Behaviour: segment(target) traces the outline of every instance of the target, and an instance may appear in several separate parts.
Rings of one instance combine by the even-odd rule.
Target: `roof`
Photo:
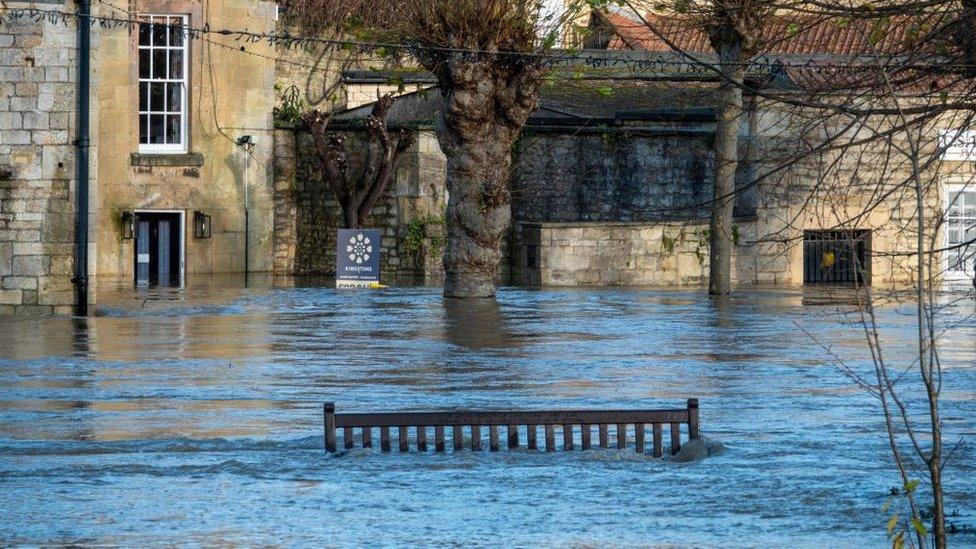
[[[718,102],[715,84],[704,83],[616,80],[560,80],[543,86],[540,92],[540,106],[530,117],[526,125],[568,125],[575,126],[622,123],[639,121],[674,122],[705,122],[714,120],[714,108]],[[428,126],[434,123],[443,103],[443,97],[437,87],[402,95],[389,110],[388,117],[390,125],[409,126]],[[372,103],[337,113],[332,117],[335,126],[353,126],[371,113]]]
[[[777,55],[862,55],[874,52],[897,53],[908,43],[922,21],[921,16],[910,21],[902,19],[865,19],[849,20],[772,16],[763,31],[767,46],[762,53]],[[682,51],[692,53],[714,53],[708,37],[701,27],[701,23],[691,16],[647,14],[643,18],[626,16],[621,13],[594,11],[590,24],[593,37],[588,40],[588,47],[602,47],[615,50],[637,50],[661,52]],[[674,44],[677,49],[671,47],[668,42]]]

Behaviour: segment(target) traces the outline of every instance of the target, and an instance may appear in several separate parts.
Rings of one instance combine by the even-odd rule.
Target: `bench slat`
[[[452,428],[453,442],[453,448],[456,452],[463,448],[463,426],[454,424]]]
[[[409,452],[409,431],[407,426],[400,426],[398,432],[399,452]]]
[[[688,423],[690,414],[686,408],[672,410],[598,410],[594,411],[580,410],[552,411],[502,411],[428,412],[368,413],[335,414],[335,427],[351,427],[374,426],[398,427],[402,425],[429,425],[433,426],[474,425],[482,425],[569,424],[630,424],[639,422],[646,423]]]
[[[662,437],[663,426],[660,424],[653,424],[653,456],[660,459],[663,455],[663,435]]]
[[[445,452],[445,447],[444,426],[435,426],[435,452]]]
[[[471,425],[471,446],[472,450],[479,451],[482,449],[481,430],[479,425]]]

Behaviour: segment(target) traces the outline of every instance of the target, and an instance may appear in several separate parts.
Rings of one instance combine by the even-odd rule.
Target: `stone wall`
[[[74,296],[71,280],[74,267],[74,154],[76,78],[76,32],[74,26],[23,19],[0,23],[0,314],[71,314]]]
[[[672,286],[706,284],[708,280],[708,221],[704,220],[642,222],[518,223],[516,232],[518,254],[513,259],[513,281],[517,284],[565,286]],[[750,246],[736,245],[733,261],[733,279],[737,281],[752,281],[754,267]],[[742,243],[753,234],[755,224],[748,222],[737,226],[737,232],[743,235]]]
[[[712,191],[713,154],[709,145],[711,129],[704,127],[650,131],[646,129],[606,128],[601,131],[573,128],[557,132],[534,132],[530,127],[517,146],[512,179],[514,218],[524,222],[569,222],[588,221],[611,222],[644,221],[708,216]],[[754,208],[755,194],[746,194],[737,206],[737,214],[751,213]],[[748,165],[739,179],[747,181]]]
[[[336,230],[341,226],[342,214],[329,182],[324,180],[310,135],[304,132],[280,128],[276,133],[275,204],[275,274],[318,275],[332,276],[335,269]],[[365,227],[380,229],[382,233],[381,269],[385,276],[420,278],[435,280],[442,276],[440,255],[444,240],[442,220],[445,200],[443,173],[443,156],[432,133],[424,132],[419,135],[415,144],[401,159],[395,180],[364,223]]]

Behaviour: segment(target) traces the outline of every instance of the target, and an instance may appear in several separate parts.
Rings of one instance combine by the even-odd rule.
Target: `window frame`
[[[190,43],[187,30],[189,25],[189,15],[184,13],[169,13],[154,12],[139,14],[140,26],[144,24],[160,24],[153,21],[158,18],[165,18],[163,25],[169,27],[179,25],[183,38],[181,47],[165,46],[166,51],[182,51],[181,79],[155,78],[152,71],[153,55],[149,54],[150,62],[149,78],[141,77],[141,51],[157,49],[152,43],[146,47],[140,43],[140,28],[136,33],[136,51],[137,101],[136,100],[138,152],[142,154],[186,154],[189,150],[189,71]],[[148,116],[163,114],[164,116],[178,113],[172,110],[160,111],[153,110],[147,97],[147,111],[142,110],[142,84],[147,83],[146,93],[151,94],[151,85],[154,81],[169,84],[178,83],[182,85],[180,103],[180,143],[143,143],[141,129],[144,118]],[[170,23],[175,18],[179,23]],[[147,133],[151,129],[147,126]]]
[[[943,243],[946,250],[943,254],[943,267],[946,280],[971,280],[976,275],[975,256],[964,262],[962,270],[951,269],[952,256],[955,250],[947,250],[956,244],[950,243],[949,226],[955,218],[950,218],[949,212],[952,205],[950,201],[952,193],[976,193],[976,182],[949,182],[944,184],[945,197],[943,203],[945,208],[944,215]],[[964,222],[970,219],[976,225],[976,216],[971,218],[963,215],[959,218]],[[976,245],[972,245],[974,252],[976,252]]]

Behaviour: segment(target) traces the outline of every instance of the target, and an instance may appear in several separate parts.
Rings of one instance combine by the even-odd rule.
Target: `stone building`
[[[444,159],[432,130],[440,100],[432,76],[422,71],[384,72],[382,60],[341,58],[321,47],[287,48],[204,30],[245,29],[260,34],[280,30],[275,3],[263,0],[136,0],[120,5],[104,0],[92,5],[93,15],[107,19],[91,27],[89,209],[77,213],[78,62],[76,2],[53,0],[45,4],[7,3],[0,14],[0,314],[70,314],[74,300],[72,277],[80,251],[74,227],[82,214],[88,222],[87,272],[92,281],[130,285],[193,284],[218,273],[267,272],[283,275],[331,275],[334,239],[341,215],[313,157],[309,137],[291,121],[275,120],[274,110],[291,89],[294,108],[336,109],[333,130],[353,133],[379,91],[405,94],[394,106],[393,122],[417,132],[419,137],[398,168],[396,182],[376,206],[368,223],[383,230],[383,268],[386,275],[437,280],[444,237]],[[560,66],[516,148],[512,180],[514,221],[500,278],[503,283],[559,285],[657,285],[702,283],[707,275],[707,205],[711,197],[711,139],[714,132],[715,82],[695,76]],[[733,276],[741,283],[801,284],[821,269],[825,241],[838,244],[838,227],[858,236],[844,251],[866,262],[875,284],[897,284],[913,278],[904,253],[912,251],[910,199],[894,188],[866,215],[853,215],[870,200],[868,162],[842,158],[842,169],[825,170],[832,160],[824,157],[797,164],[777,178],[753,184],[756,175],[776,152],[799,137],[783,113],[756,98],[743,128]],[[971,185],[976,147],[962,146],[945,151],[945,170],[925,195],[933,218],[946,219],[938,233],[950,246],[971,238],[976,226],[976,189]],[[621,14],[592,16],[587,46],[601,49],[576,55],[619,56],[641,63],[670,53]],[[967,260],[946,263],[947,276],[972,277],[972,259]],[[704,49],[700,35],[677,35],[688,50]],[[829,40],[789,55],[819,55]],[[859,158],[876,160],[878,151],[866,150]],[[95,283],[87,298],[97,304]]]
[[[94,210],[98,220],[94,271],[101,280],[116,278],[124,282],[178,284],[187,279],[219,273],[271,270],[272,195],[271,191],[272,117],[275,77],[274,48],[261,42],[247,45],[246,53],[234,40],[208,34],[194,40],[184,28],[245,28],[261,34],[275,30],[275,3],[251,0],[223,0],[204,5],[193,0],[141,0],[130,17],[145,21],[130,33],[126,29],[103,30],[95,56],[98,85],[98,191]]]
[[[0,23],[0,314],[70,314],[74,300],[71,281],[73,269],[75,212],[73,199],[75,190],[72,140],[75,136],[75,91],[77,54],[74,29],[44,20],[17,19]]]
[[[543,88],[538,111],[531,116],[516,147],[511,181],[513,220],[506,263],[499,274],[500,282],[535,285],[684,285],[708,282],[708,236],[713,160],[711,142],[715,127],[716,83],[705,80],[642,78],[640,74],[607,80],[608,70],[558,81]],[[880,169],[890,153],[874,145],[846,149],[842,155],[809,155],[768,178],[757,179],[757,175],[788,156],[795,145],[808,139],[802,115],[756,98],[743,129],[735,213],[734,281],[745,284],[799,284],[826,282],[853,282],[856,261],[872,285],[897,288],[914,280],[914,190],[902,184],[910,170],[904,159],[894,168]],[[925,202],[930,220],[942,220],[952,205],[958,213],[955,235],[951,225],[931,225],[947,245],[974,229],[976,188],[972,183],[974,158],[955,159],[947,154],[938,169],[953,176],[943,185],[940,173],[927,174]],[[431,137],[441,99],[436,89],[403,95],[391,111],[392,122]],[[936,264],[937,277],[971,279],[972,257],[958,263],[947,255]],[[371,107],[367,104],[335,115],[335,130],[354,132]],[[440,183],[445,159],[432,147],[419,164],[438,175],[430,180]],[[798,85],[794,77],[782,73],[767,85],[789,88]],[[933,151],[939,139],[936,131],[926,143]],[[885,198],[873,204],[875,194]]]
[[[275,71],[274,47],[262,42],[242,44],[224,35],[199,33],[200,28],[245,28],[261,34],[276,29],[276,4],[260,0],[219,0],[205,4],[194,0],[142,0],[121,5],[102,1],[90,7],[98,23],[91,25],[90,76],[90,143],[88,275],[91,281],[175,285],[196,277],[272,269],[272,208],[271,165]],[[72,278],[77,254],[75,228],[78,91],[77,3],[52,2],[40,4],[6,3],[0,21],[0,267],[0,313],[68,314],[74,301]],[[89,302],[97,302],[96,284],[90,284]]]

